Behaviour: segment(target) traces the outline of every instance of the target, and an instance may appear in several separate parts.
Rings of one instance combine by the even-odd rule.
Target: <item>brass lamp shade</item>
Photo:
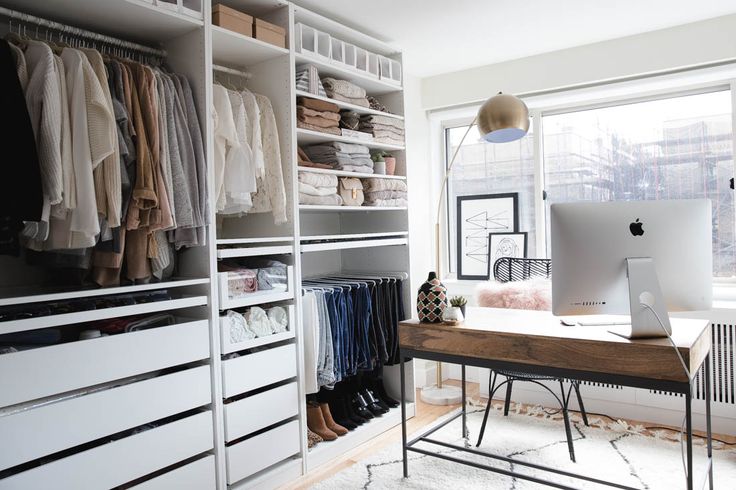
[[[528,108],[522,100],[512,95],[500,93],[485,101],[477,113],[477,122],[479,130],[484,140],[493,143],[501,143],[515,141],[526,135],[530,125]]]

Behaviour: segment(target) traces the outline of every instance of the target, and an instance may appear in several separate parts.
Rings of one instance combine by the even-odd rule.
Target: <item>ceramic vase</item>
[[[394,157],[384,157],[385,164],[386,170],[385,169],[386,175],[394,175],[396,166],[396,158]]]
[[[374,174],[385,175],[386,173],[386,162],[384,161],[377,161],[379,162],[374,162],[374,166],[373,171]]]
[[[421,285],[418,292],[417,303],[417,310],[419,321],[425,323],[439,323],[443,321],[442,319],[444,311],[447,307],[447,290],[437,277],[436,272],[430,272],[427,281]]]
[[[464,321],[464,316],[462,312],[461,307],[456,307],[450,306],[445,309],[442,318],[444,322],[450,324],[455,325],[460,323]]]

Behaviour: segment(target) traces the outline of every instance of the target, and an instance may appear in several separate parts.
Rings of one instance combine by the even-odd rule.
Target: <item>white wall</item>
[[[516,94],[578,85],[587,83],[658,72],[736,58],[736,14],[675,27],[514,60],[426,78],[422,80],[422,109],[427,110],[484,100],[500,90]]]

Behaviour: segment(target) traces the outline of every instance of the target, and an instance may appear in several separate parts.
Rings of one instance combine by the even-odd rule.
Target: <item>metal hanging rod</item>
[[[238,76],[247,80],[252,78],[253,74],[250,72],[236,69],[220,65],[213,64],[213,69],[216,71],[227,74]]]
[[[33,24],[47,29],[100,42],[106,44],[128,49],[139,53],[152,55],[161,58],[166,58],[166,51],[161,49],[154,48],[113,37],[104,35],[83,29],[67,25],[3,7],[0,6],[0,16],[17,20],[23,23]]]

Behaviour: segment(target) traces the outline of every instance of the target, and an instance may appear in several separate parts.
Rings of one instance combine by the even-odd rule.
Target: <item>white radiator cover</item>
[[[671,316],[707,318],[712,322],[711,383],[711,409],[714,433],[736,435],[736,377],[734,359],[736,352],[736,309],[715,309],[709,312],[675,314]],[[586,411],[606,414],[618,418],[625,418],[645,422],[649,425],[662,424],[680,426],[684,412],[684,401],[682,395],[663,392],[596,383],[585,382],[580,386]],[[531,383],[518,382],[513,386],[512,401],[553,406],[554,400],[545,390]],[[699,430],[705,430],[705,386],[703,382],[704,373],[702,368],[695,382],[695,399],[693,403],[693,426]],[[488,396],[488,369],[468,368],[467,379],[480,379],[480,392],[483,397]],[[460,366],[450,366],[446,371],[451,379],[460,379]],[[505,396],[505,388],[496,392],[496,398],[501,399]],[[573,408],[577,408],[577,401],[573,395],[571,401]],[[558,385],[549,385],[559,391]]]

